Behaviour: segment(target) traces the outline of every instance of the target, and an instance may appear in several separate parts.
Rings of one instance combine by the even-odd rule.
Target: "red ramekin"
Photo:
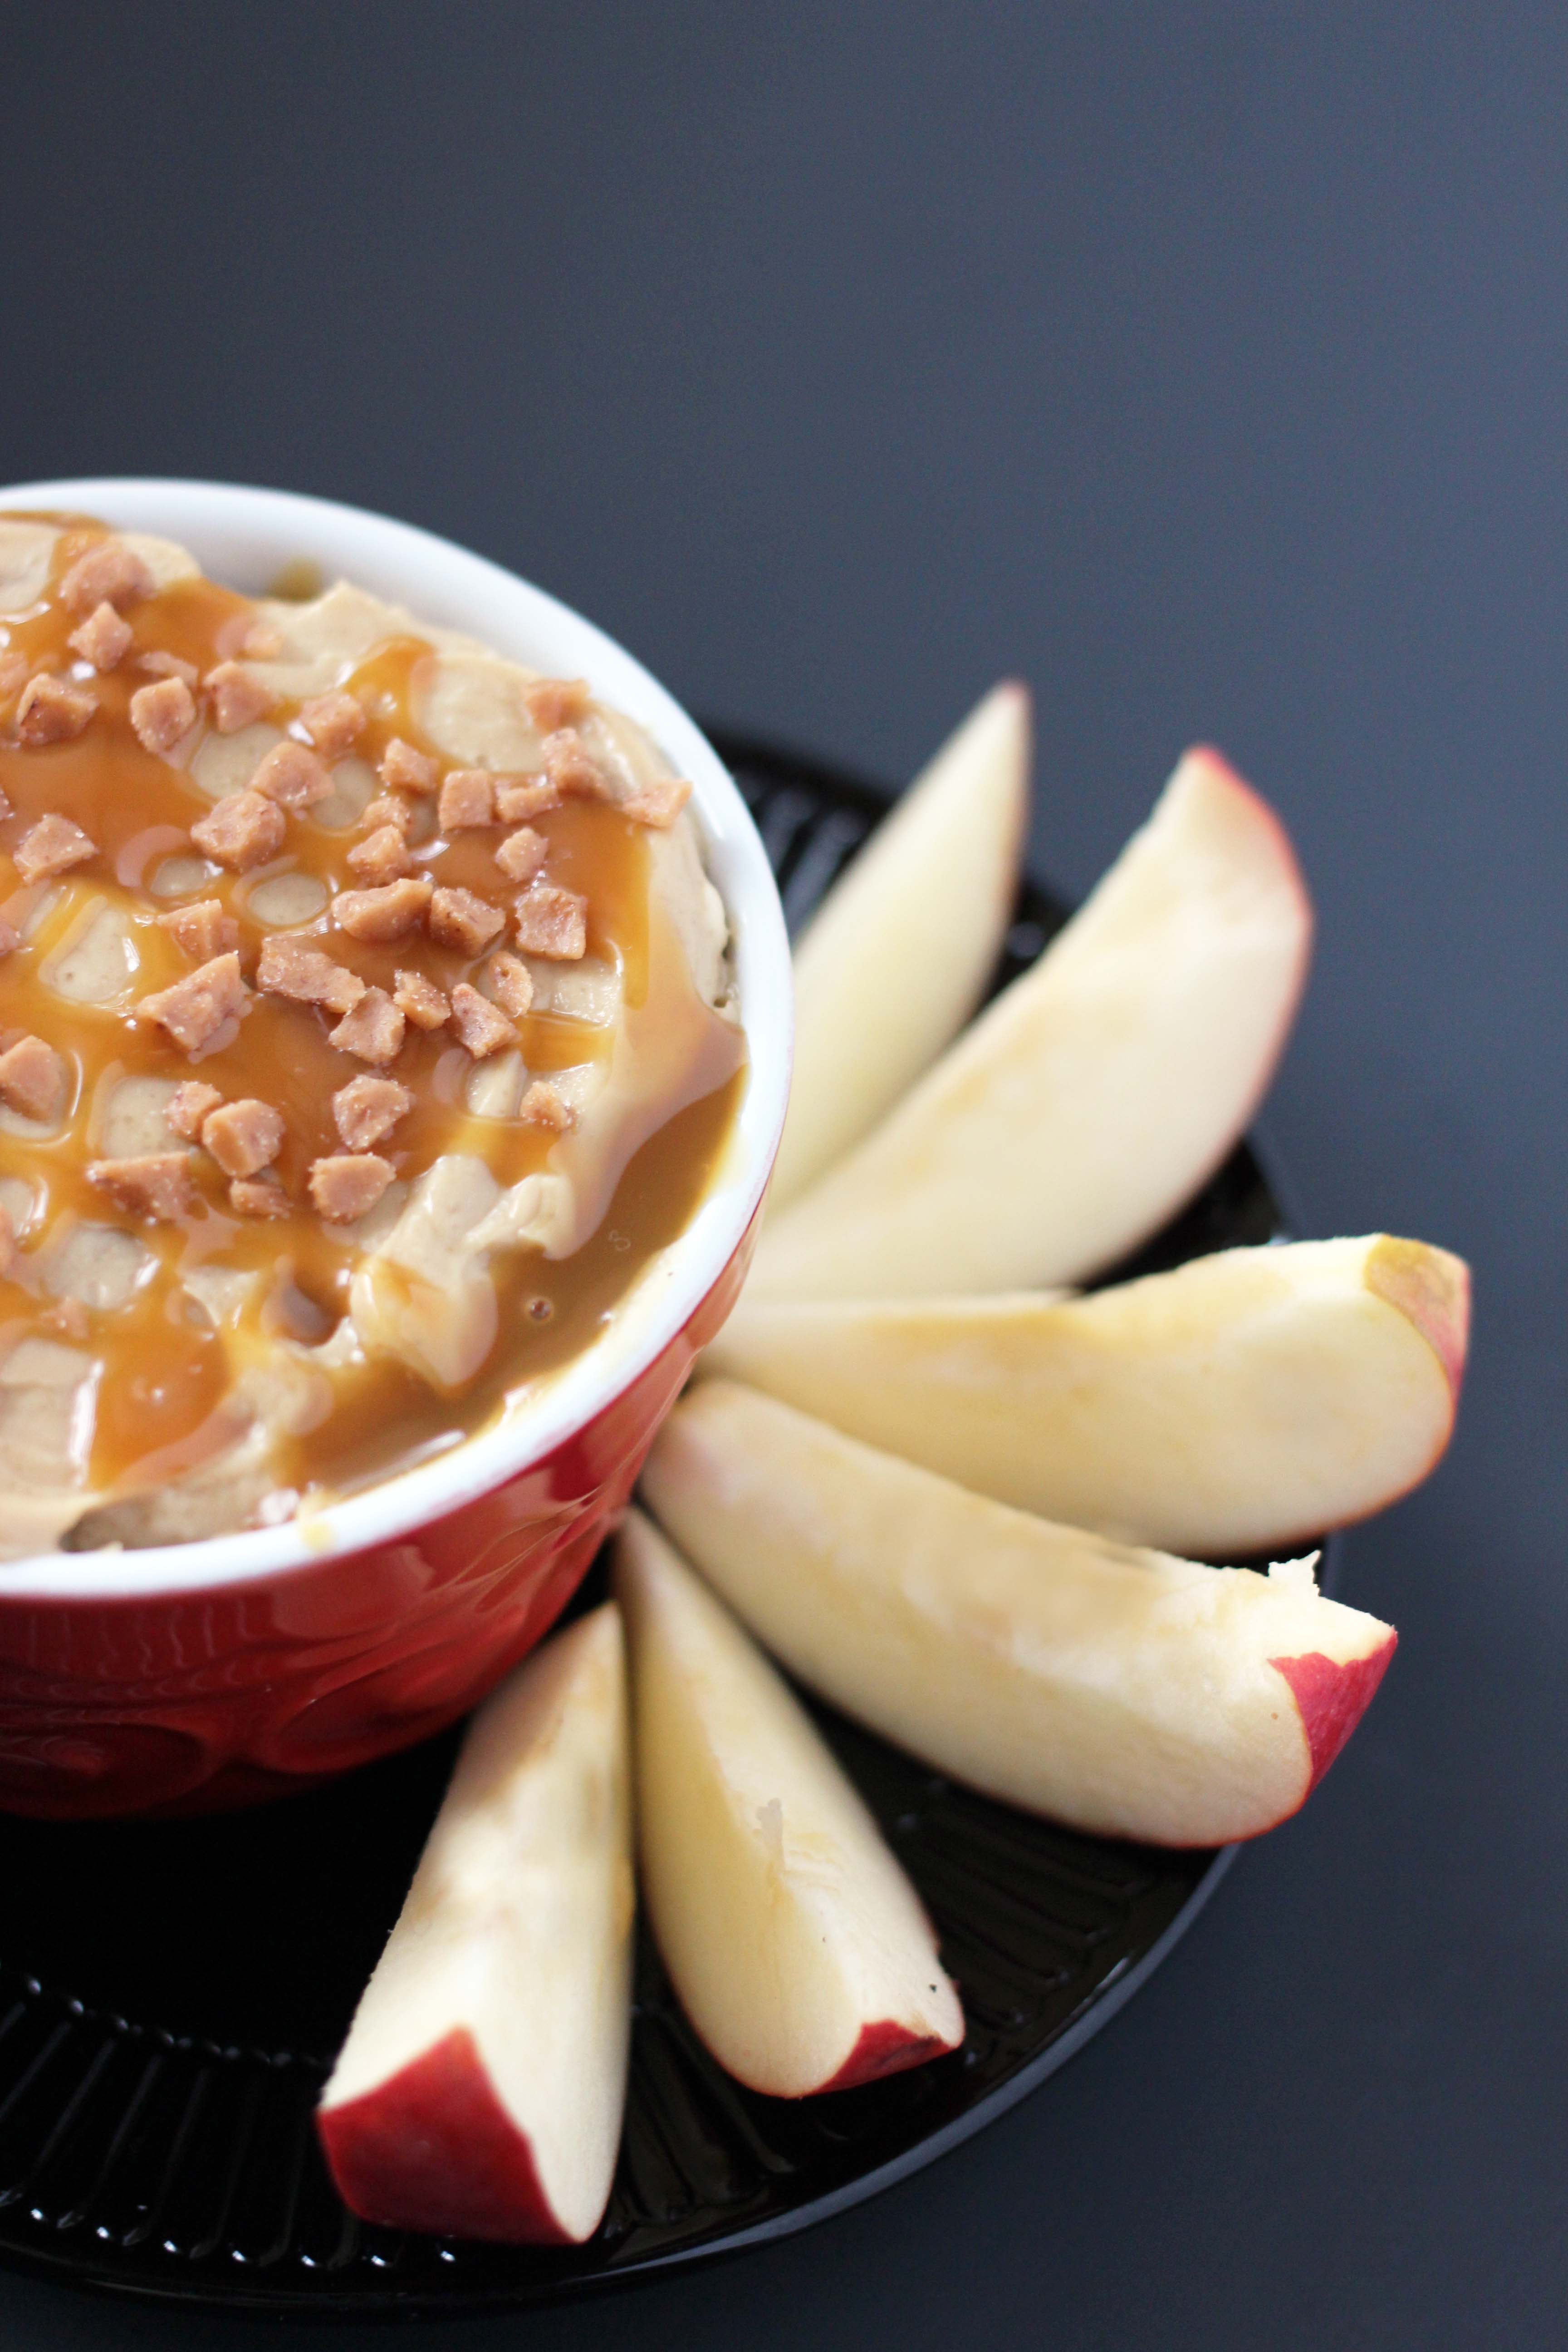
[[[447,1453],[289,1525],[156,1549],[42,1557],[0,1567],[0,1809],[56,1819],[225,1807],[294,1790],[418,1740],[467,1711],[542,1635],[565,1603],[627,1499],[649,1444],[697,1353],[723,1322],[742,1282],[787,1101],[793,1003],[788,946],[777,893],[763,848],[734,784],[690,718],[626,652],[567,607],[485,560],[412,527],[347,507],[268,489],[180,481],[89,478],[0,488],[0,509],[71,509],[181,541],[212,576],[254,594],[302,558],[549,674],[586,677],[595,694],[639,720],[692,786],[708,869],[727,907],[750,1067],[734,1137],[717,1181],[685,1234],[651,1261],[600,1338],[532,1402]]]

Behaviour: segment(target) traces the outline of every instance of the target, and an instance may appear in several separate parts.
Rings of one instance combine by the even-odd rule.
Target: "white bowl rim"
[[[276,1580],[415,1533],[548,1457],[628,1388],[681,1330],[722,1273],[763,1200],[788,1102],[793,1011],[789,946],[772,866],[737,787],[704,736],[673,696],[617,643],[568,605],[492,562],[416,526],[336,501],[261,487],[158,478],[104,478],[32,482],[0,488],[0,511],[47,509],[90,514],[124,530],[155,532],[189,547],[210,574],[258,594],[286,562],[303,557],[409,608],[424,621],[461,629],[497,650],[553,674],[586,676],[597,695],[639,719],[690,782],[706,864],[731,916],[734,970],[751,1067],[725,1166],[687,1229],[655,1258],[606,1332],[554,1378],[543,1400],[437,1455],[333,1503],[306,1520],[137,1551],[40,1555],[0,1568],[0,1609],[14,1601],[142,1601]]]

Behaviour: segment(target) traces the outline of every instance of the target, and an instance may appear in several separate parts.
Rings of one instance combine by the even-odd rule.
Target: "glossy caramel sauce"
[[[155,919],[174,906],[216,897],[241,923],[240,961],[249,982],[266,929],[246,911],[252,892],[282,873],[318,877],[328,893],[367,887],[345,861],[366,830],[338,803],[288,814],[281,853],[263,867],[236,875],[206,862],[176,898],[163,894],[194,854],[188,829],[215,804],[186,773],[195,736],[163,758],[143,750],[129,723],[130,697],[150,679],[138,656],[164,651],[205,672],[239,651],[258,615],[250,601],[205,579],[184,579],[123,610],[135,641],[113,670],[93,674],[66,642],[79,622],[52,593],[73,560],[105,533],[100,523],[55,516],[67,531],[55,551],[49,592],[29,610],[0,615],[0,652],[89,686],[99,709],[79,737],[38,747],[17,740],[16,688],[0,696],[0,783],[12,812],[0,822],[0,911],[25,943],[0,961],[0,1052],[27,1032],[44,1037],[71,1067],[72,1107],[58,1132],[41,1133],[0,1111],[0,1175],[22,1177],[47,1195],[0,1293],[0,1352],[23,1331],[62,1339],[102,1360],[88,1483],[99,1495],[136,1491],[193,1465],[233,1436],[218,1408],[235,1376],[234,1349],[184,1287],[184,1274],[209,1260],[260,1273],[246,1322],[309,1348],[326,1339],[346,1312],[358,1245],[315,1213],[306,1187],[312,1160],[342,1152],[330,1097],[370,1066],[328,1044],[333,1013],[256,992],[231,1039],[190,1056],[157,1024],[131,1017],[135,1001],[185,976],[195,965]],[[676,1060],[657,1123],[620,1171],[607,1211],[581,1247],[557,1261],[523,1248],[492,1257],[500,1329],[485,1362],[458,1391],[441,1392],[398,1360],[379,1357],[333,1376],[331,1411],[279,1449],[279,1478],[300,1490],[361,1485],[474,1433],[519,1389],[562,1367],[591,1342],[652,1255],[681,1233],[714,1177],[743,1087],[743,1036],[714,1014],[695,1055]],[[117,1080],[134,1076],[208,1082],[228,1099],[256,1096],[282,1113],[286,1136],[276,1164],[291,1212],[266,1222],[232,1213],[226,1178],[204,1151],[190,1151],[195,1205],[173,1224],[118,1211],[85,1173],[99,1154],[97,1110]],[[587,898],[588,953],[620,971],[630,1027],[665,1018],[650,993],[647,835],[606,801],[573,800],[529,820],[548,843],[547,878]],[[424,1033],[411,1024],[389,1075],[413,1092],[415,1107],[374,1149],[412,1181],[442,1152],[475,1152],[504,1188],[547,1164],[559,1139],[547,1128],[467,1112],[463,1089],[474,1065],[449,1028]],[[419,733],[411,683],[431,646],[405,636],[384,642],[337,683],[362,702],[368,723],[337,773],[360,801],[383,788],[369,775],[394,735],[455,766]],[[41,1274],[46,1254],[72,1218],[131,1230],[157,1265],[129,1303],[101,1311],[51,1298]],[[391,993],[397,969],[422,971],[447,992],[512,942],[504,935],[471,961],[417,930],[383,946],[347,937],[322,916],[273,932],[300,940]],[[94,908],[107,902],[129,917],[132,969],[124,991],[102,1004],[67,1003],[39,976]],[[440,835],[428,801],[428,838],[411,840],[415,871],[509,908],[518,894],[492,862],[505,827]],[[516,1024],[531,1076],[609,1053],[615,1031],[531,1011]],[[75,821],[97,845],[91,861],[28,888],[12,861],[23,835],[51,811]],[[289,730],[299,706],[279,700],[267,723]]]

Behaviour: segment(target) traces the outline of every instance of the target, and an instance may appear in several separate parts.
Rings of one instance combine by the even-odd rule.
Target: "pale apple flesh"
[[[1110,1265],[1157,1230],[1208,1178],[1243,1131],[1283,1048],[1306,973],[1311,930],[1310,903],[1289,841],[1274,812],[1213,752],[1195,750],[1183,759],[1151,817],[1072,921],[851,1153],[767,1224],[751,1277],[752,1295],[786,1298],[958,1295],[1078,1283]]]
[[[577,1622],[535,1653],[476,1716],[401,1915],[363,1998],[318,2114],[319,2135],[340,2194],[363,2218],[400,2229],[511,2242],[581,2243],[598,2227],[613,2182],[626,2078],[634,1911],[626,1676],[620,1619],[612,1604]]]
[[[742,1384],[715,1379],[689,1392],[663,1429],[644,1475],[650,1507],[707,1580],[795,1676],[874,1730],[982,1792],[1089,1832],[1201,1848],[1261,1833],[1300,1808],[1368,1705],[1396,1645],[1392,1627],[1320,1595],[1309,1562],[1287,1562],[1268,1574],[1214,1569],[1034,1517],[865,1444]]]
[[[800,1705],[728,1611],[640,1514],[632,1514],[618,1538],[614,1586],[626,1622],[633,1686],[640,1869],[645,1904],[671,1981],[696,2033],[725,2069],[752,2089],[788,2098],[842,2089],[919,2064],[957,2047],[963,2036],[963,2012],[920,1902],[865,1806]]]
[[[1026,688],[1011,681],[994,688],[935,755],[826,897],[795,949],[795,1032],[792,1098],[769,1195],[773,1210],[801,1192],[874,1127],[969,1019],[994,970],[1017,889],[1029,785],[1030,705]]]
[[[1385,1507],[1426,1476],[1447,1446],[1468,1344],[1468,1274],[1461,1259],[1419,1242],[1378,1236],[1229,1251],[1082,1297],[1010,1294],[963,1299],[743,1301],[703,1361],[846,1432],[1016,1507],[1134,1542],[1221,1562],[1289,1547]]]

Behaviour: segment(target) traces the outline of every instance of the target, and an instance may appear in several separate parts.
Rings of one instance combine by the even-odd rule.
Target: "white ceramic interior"
[[[651,1263],[600,1339],[551,1381],[544,1398],[447,1453],[334,1504],[303,1522],[135,1552],[43,1556],[3,1569],[5,1599],[132,1596],[229,1585],[384,1541],[439,1517],[550,1453],[647,1367],[691,1316],[738,1245],[766,1186],[787,1103],[793,1001],[788,944],[779,898],[764,850],[736,787],[691,718],[629,654],[574,611],[491,562],[415,527],[339,504],[270,489],[179,480],[110,478],[26,483],[0,489],[0,510],[42,509],[88,513],[118,527],[164,534],[190,549],[208,574],[247,593],[261,593],[288,562],[313,559],[330,582],[340,575],[549,674],[585,677],[596,695],[638,719],[690,782],[708,867],[731,916],[739,1003],[749,1045],[750,1072],[734,1141],[718,1181],[685,1233]]]

